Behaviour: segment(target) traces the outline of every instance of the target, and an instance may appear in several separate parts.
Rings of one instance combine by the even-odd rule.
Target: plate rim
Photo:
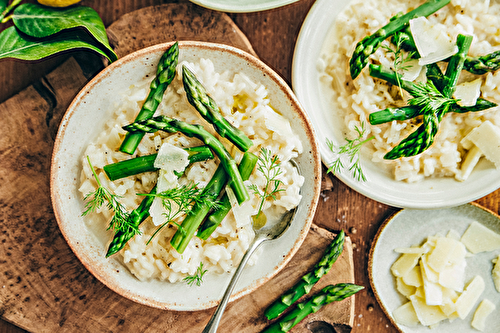
[[[258,4],[248,5],[241,4],[245,0],[236,0],[236,4],[232,5],[225,4],[220,2],[216,0],[189,0],[198,5],[209,9],[226,12],[233,13],[249,13],[269,10],[271,9],[278,8],[301,0],[278,0],[264,1]]]

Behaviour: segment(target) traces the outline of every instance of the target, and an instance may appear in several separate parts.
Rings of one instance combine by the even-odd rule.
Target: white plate
[[[424,241],[427,237],[438,233],[445,234],[452,228],[462,234],[473,221],[480,222],[495,232],[500,233],[500,220],[497,215],[477,205],[467,204],[456,207],[434,210],[423,210],[403,209],[392,216],[382,225],[372,245],[369,261],[370,282],[375,295],[384,311],[394,324],[401,332],[410,333],[430,332],[428,328],[420,325],[416,329],[396,324],[392,318],[392,312],[406,302],[404,297],[396,291],[395,280],[390,271],[390,267],[400,255],[393,250],[399,247],[409,247]],[[454,333],[479,332],[470,326],[474,310],[482,299],[487,298],[499,307],[500,301],[500,293],[495,289],[491,275],[492,265],[491,260],[498,256],[500,250],[477,254],[467,259],[466,276],[466,284],[476,275],[481,275],[485,282],[485,290],[472,310],[464,320],[457,319],[451,323],[445,321],[440,324],[436,330],[440,333]],[[500,316],[492,314],[487,319],[485,332],[500,332]]]
[[[105,258],[109,236],[104,229],[91,230],[81,215],[84,209],[84,203],[78,189],[82,167],[81,160],[86,147],[104,128],[105,121],[111,117],[109,112],[117,104],[122,92],[126,90],[140,78],[154,76],[159,58],[171,44],[160,44],[133,53],[108,66],[82,89],[69,107],[62,120],[55,143],[51,169],[51,197],[59,227],[71,248],[89,271],[112,290],[134,301],[158,308],[174,310],[200,310],[215,306],[222,296],[225,288],[231,278],[230,274],[205,276],[202,287],[190,286],[183,282],[171,283],[157,280],[139,281],[115,257]],[[255,82],[259,82],[267,88],[272,105],[288,118],[294,132],[298,134],[302,142],[304,151],[296,160],[305,179],[301,192],[303,197],[291,226],[281,238],[263,245],[263,253],[256,265],[246,267],[236,287],[231,301],[251,292],[270,279],[282,269],[299,248],[306,236],[313,219],[320,191],[321,163],[317,144],[312,126],[305,113],[285,81],[258,59],[238,49],[226,45],[196,42],[179,42],[179,59],[194,62],[202,58],[211,59],[217,71],[242,72]]]
[[[308,14],[300,31],[295,49],[292,68],[292,86],[297,96],[314,124],[320,145],[320,152],[325,165],[330,166],[336,157],[329,149],[326,143],[327,138],[340,145],[345,143],[334,114],[335,110],[330,106],[319,80],[319,73],[317,69],[317,61],[322,53],[325,41],[336,42],[332,39],[330,29],[334,22],[336,17],[348,4],[350,0],[317,0]],[[337,175],[340,180],[353,189],[372,199],[392,206],[404,208],[439,208],[456,206],[476,200],[498,189],[500,185],[500,171],[496,170],[492,164],[483,160],[476,168],[467,181],[459,182],[451,178],[427,179],[418,183],[408,183],[393,180],[392,175],[367,159],[362,158],[362,166],[367,178],[367,182],[360,182],[351,177],[349,173],[344,171]]]
[[[262,11],[280,7],[300,0],[190,0],[194,3],[207,8],[215,10],[227,12],[242,13]]]

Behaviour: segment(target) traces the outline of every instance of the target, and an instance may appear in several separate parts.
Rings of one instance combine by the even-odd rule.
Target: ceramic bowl
[[[293,3],[300,0],[244,0],[246,1],[238,0],[190,0],[194,3],[209,9],[227,12],[242,13],[255,12],[267,10],[280,7],[286,5]]]
[[[92,274],[114,291],[137,302],[158,308],[174,310],[198,310],[216,306],[232,275],[206,276],[201,287],[191,287],[184,283],[172,283],[155,280],[141,282],[130,273],[126,267],[112,257],[106,260],[105,255],[109,239],[103,236],[103,230],[90,230],[82,216],[84,205],[81,195],[78,191],[80,175],[82,170],[81,160],[86,147],[103,129],[110,110],[120,97],[120,92],[125,90],[138,79],[146,76],[153,77],[159,58],[172,43],[158,45],[138,51],[120,59],[103,70],[80,91],[69,107],[61,123],[54,146],[51,173],[51,196],[56,217],[63,235],[76,255]],[[238,49],[224,45],[196,42],[179,42],[180,53],[179,60],[196,61],[200,58],[210,58],[219,72],[226,70],[245,73],[249,78],[267,87],[272,105],[290,120],[293,130],[301,137],[304,151],[296,160],[305,179],[305,183],[301,191],[303,198],[291,226],[281,238],[264,244],[263,254],[257,264],[246,268],[232,296],[232,301],[256,289],[280,271],[297,251],[307,234],[313,219],[320,191],[321,162],[317,143],[312,125],[293,93],[282,78],[258,59]]]
[[[331,29],[337,17],[351,0],[319,0],[314,3],[301,28],[296,45],[293,59],[292,72],[292,86],[299,100],[311,118],[317,133],[322,159],[326,166],[330,166],[337,157],[328,147],[327,140],[331,140],[337,146],[344,144],[344,135],[339,126],[340,122],[330,104],[326,92],[319,79],[318,60],[329,44],[336,42]],[[396,207],[419,209],[441,208],[456,206],[470,202],[482,197],[494,191],[500,187],[500,173],[489,161],[481,161],[467,180],[461,183],[452,178],[428,178],[423,181],[412,183],[396,181],[390,172],[382,169],[379,165],[372,162],[369,158],[362,156],[361,162],[368,181],[364,182],[354,179],[348,170],[344,170],[337,175],[340,180],[353,189],[362,194],[379,202]]]

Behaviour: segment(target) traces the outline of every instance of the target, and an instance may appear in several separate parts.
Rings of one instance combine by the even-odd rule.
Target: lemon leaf
[[[27,36],[19,32],[13,25],[0,33],[0,59],[5,58],[13,58],[23,60],[39,60],[54,54],[73,49],[86,49],[97,53],[105,57],[111,61],[106,53],[96,46],[92,44],[93,40],[89,38],[86,34],[78,33],[61,33],[49,38],[37,39]]]
[[[67,30],[75,31],[77,29],[82,29],[91,35],[95,41],[104,47],[104,51],[109,55],[109,60],[114,61],[117,57],[110,45],[107,37],[105,27],[98,13],[90,7],[80,6],[60,9],[56,8],[45,7],[37,4],[26,3],[19,6],[13,12],[12,19],[15,26],[23,33],[29,36],[37,38],[42,38],[54,35]]]

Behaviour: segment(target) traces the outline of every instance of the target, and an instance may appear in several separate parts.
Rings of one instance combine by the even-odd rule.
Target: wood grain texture
[[[324,187],[323,198],[320,202],[314,223],[331,231],[345,229],[352,240],[356,283],[368,287],[356,295],[356,314],[352,333],[380,332],[391,333],[397,332],[384,315],[369,288],[367,269],[368,255],[371,241],[382,223],[396,208],[380,204],[357,193],[331,175],[325,177],[328,182]],[[229,14],[241,31],[246,35],[257,55],[266,63],[284,77],[286,81],[291,82],[291,67],[296,39],[304,18],[315,0],[301,0],[293,4],[265,12],[241,14]],[[36,64],[20,63],[8,60],[0,62],[0,103],[42,77],[60,63],[57,59]],[[140,8],[172,2],[188,3],[187,0],[174,1],[162,0],[83,0],[81,4],[93,7],[101,16],[106,26],[108,26],[125,14]],[[476,201],[476,202],[500,214],[500,190]],[[21,333],[22,329],[0,321],[0,333]],[[20,249],[14,247],[0,249],[0,254],[4,259],[8,252],[12,253]],[[7,109],[0,109],[2,120]],[[4,312],[8,313],[9,306],[4,306]],[[9,280],[14,284],[17,279],[13,278]],[[108,312],[105,312],[94,320],[97,320]],[[151,317],[152,321],[159,318]],[[58,232],[57,227],[52,230]],[[27,0],[28,3],[36,0]],[[5,27],[0,25],[0,30]],[[9,279],[6,275],[3,279]]]

